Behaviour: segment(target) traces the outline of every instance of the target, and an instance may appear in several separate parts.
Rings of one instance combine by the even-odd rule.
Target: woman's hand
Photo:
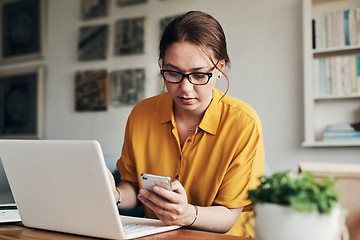
[[[172,192],[166,189],[158,186],[153,186],[153,192],[143,189],[139,191],[138,199],[151,209],[152,209],[159,219],[163,222],[168,225],[174,225],[187,226],[191,224],[195,218],[195,211],[194,207],[187,203],[187,196],[184,188],[178,180],[172,183]]]
[[[107,167],[107,171],[108,177],[110,181],[113,192],[115,193],[115,188],[116,188],[115,184],[115,180],[112,174],[108,168]]]
[[[118,184],[118,186],[115,185],[115,180],[112,174],[108,168],[107,169],[107,174],[111,184],[111,187],[113,191],[115,200],[118,204],[119,209],[128,210],[135,208],[138,204],[139,203],[136,197],[137,191],[138,193],[138,188],[131,184],[131,183],[123,181]],[[121,206],[120,204],[121,201]]]

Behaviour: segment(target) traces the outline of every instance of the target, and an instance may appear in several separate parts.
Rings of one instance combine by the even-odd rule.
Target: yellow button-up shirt
[[[250,105],[227,95],[222,98],[223,93],[214,88],[212,100],[206,111],[200,124],[194,133],[187,138],[181,149],[173,109],[173,101],[169,94],[165,93],[142,101],[134,107],[128,119],[122,153],[117,165],[122,181],[128,181],[141,188],[140,173],[148,173],[169,176],[174,180],[179,180],[185,188],[189,203],[200,206],[207,206],[220,205],[230,208],[237,208],[246,206],[251,203],[247,198],[247,190],[256,188],[259,183],[258,177],[264,175],[264,149],[261,123],[257,114]],[[249,216],[243,212],[233,227],[228,233],[235,235],[246,236],[253,235],[253,231],[249,227]],[[147,217],[156,217],[152,211],[145,207]],[[221,221],[221,215],[218,219],[213,221]]]

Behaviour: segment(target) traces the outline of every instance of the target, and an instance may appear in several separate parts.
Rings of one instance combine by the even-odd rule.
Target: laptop
[[[21,219],[16,205],[12,196],[11,190],[8,183],[2,164],[1,157],[0,159],[0,224],[4,223],[19,222],[21,221]]]
[[[115,201],[100,144],[96,141],[90,140],[0,140],[0,156],[23,224],[28,227],[108,239],[130,239],[180,228],[178,226],[167,226],[159,220],[124,216],[120,216]],[[131,229],[128,233],[126,229]]]
[[[16,204],[11,204],[11,203],[9,204],[0,204],[0,224],[7,223],[18,222],[22,221],[21,220]]]

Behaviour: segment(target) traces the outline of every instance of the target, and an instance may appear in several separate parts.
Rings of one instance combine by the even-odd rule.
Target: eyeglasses
[[[180,83],[185,77],[188,78],[189,82],[193,84],[194,85],[206,85],[209,81],[212,76],[212,73],[194,73],[184,74],[179,72],[168,70],[162,70],[160,71],[165,81],[169,82],[170,83]]]

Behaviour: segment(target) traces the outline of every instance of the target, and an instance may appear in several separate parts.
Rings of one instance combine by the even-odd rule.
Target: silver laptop
[[[3,223],[17,222],[21,221],[21,219],[15,203],[5,174],[2,164],[1,157],[0,159],[0,224]]]
[[[75,234],[112,239],[129,239],[179,228],[178,226],[166,226],[160,220],[132,217],[120,216],[115,202],[100,144],[96,141],[84,140],[0,140],[0,156],[22,221],[25,226]]]

